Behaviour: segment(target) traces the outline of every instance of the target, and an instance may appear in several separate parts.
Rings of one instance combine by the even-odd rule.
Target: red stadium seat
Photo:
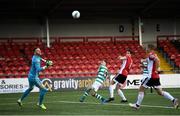
[[[115,74],[120,67],[121,63],[117,58],[120,54],[121,53],[125,53],[126,48],[130,48],[134,51],[136,51],[137,50],[139,54],[135,54],[133,68],[138,68],[132,73],[135,74],[139,73],[139,68],[138,66],[140,62],[139,58],[140,59],[144,54],[145,56],[145,52],[143,49],[138,43],[136,40],[121,40],[123,41],[118,41],[114,44],[113,42],[105,42],[99,41],[101,42],[70,42],[52,43],[50,48],[45,47],[42,43],[38,44],[34,42],[12,42],[11,44],[7,43],[0,45],[0,50],[2,51],[0,55],[5,56],[6,60],[5,62],[0,63],[0,74],[8,74],[23,75],[27,75],[29,71],[29,67],[30,68],[28,63],[31,59],[33,54],[33,49],[38,46],[42,49],[43,55],[42,57],[46,59],[50,59],[54,61],[54,66],[42,72],[46,74],[48,78],[57,77],[66,78],[64,77],[89,76],[95,76],[99,66],[99,62],[103,59],[107,59],[110,72]],[[23,49],[25,53],[27,58],[23,58],[23,56],[18,56],[23,54],[19,51]],[[169,50],[171,50],[166,47],[165,49]],[[41,66],[45,65],[43,62]],[[1,47],[2,45],[6,47]],[[20,76],[15,76],[16,78]],[[170,44],[166,44],[167,46]],[[19,77],[23,77],[25,76],[21,76]],[[4,49],[7,48],[9,49]],[[66,73],[68,74],[63,74]],[[82,73],[84,74],[79,74]]]

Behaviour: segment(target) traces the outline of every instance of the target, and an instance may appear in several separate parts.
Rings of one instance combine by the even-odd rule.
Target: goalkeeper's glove
[[[48,67],[46,66],[42,67],[42,69],[44,70]]]
[[[46,60],[46,66],[48,67],[53,65],[53,62],[49,60]]]

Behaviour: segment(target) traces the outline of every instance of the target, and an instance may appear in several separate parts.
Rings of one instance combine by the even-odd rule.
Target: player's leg
[[[26,98],[33,89],[34,87],[34,81],[32,79],[28,79],[29,83],[29,88],[25,91],[20,99],[19,98],[17,102],[19,106],[22,106],[22,102],[24,99],[25,98]]]
[[[105,98],[99,94],[98,94],[96,89],[94,87],[91,92],[91,95],[96,98],[96,99],[101,100],[102,103],[105,103]]]
[[[126,84],[126,81],[125,83],[127,76],[125,76],[121,74],[117,77],[119,78],[114,79],[118,82],[117,87],[117,91],[118,95],[122,98],[121,102],[123,103],[127,102],[127,100],[122,90],[120,89],[123,88],[123,84]]]
[[[112,80],[109,87],[109,92],[110,96],[108,100],[105,102],[109,102],[114,100],[114,91],[116,87],[117,83],[116,83]]]
[[[122,90],[121,89],[123,85],[122,84],[118,84],[117,87],[117,94],[122,98],[121,103],[125,103],[128,102]]]
[[[81,96],[79,101],[81,102],[85,102],[83,101],[85,100],[88,95],[89,97],[89,94],[92,89],[91,87],[88,87],[85,91],[83,95],[84,96]]]
[[[144,76],[142,80],[141,81],[141,86],[140,86],[138,95],[136,103],[137,106],[140,106],[144,98],[145,89],[148,88],[149,85],[150,87],[152,82],[150,78],[145,76],[145,78]]]
[[[144,98],[144,95],[145,87],[141,85],[139,89],[139,93],[138,94],[136,103],[132,104],[133,103],[129,103],[129,106],[135,109],[139,109],[142,102]]]
[[[151,79],[147,77],[143,77],[143,79],[141,81],[141,85],[139,89],[139,93],[138,94],[136,103],[132,104],[133,103],[128,104],[131,105],[129,106],[135,109],[139,109],[142,102],[144,98],[145,89],[149,86],[151,85]]]
[[[90,91],[92,96],[99,100],[101,100],[102,103],[105,103],[105,98],[99,94],[97,92],[102,84],[96,81],[92,84],[92,87],[91,85],[92,90]]]
[[[46,108],[42,102],[43,102],[44,98],[44,96],[48,90],[48,88],[47,90],[41,82],[39,78],[36,78],[36,82],[35,85],[40,89],[39,100],[38,104],[37,105],[41,108],[45,110]]]
[[[153,84],[154,82],[154,87],[156,91],[158,94],[159,95],[163,96],[164,98],[168,99],[173,102],[174,107],[177,108],[178,108],[179,104],[178,99],[173,97],[169,92],[163,91],[161,87],[160,88],[161,83],[160,85],[160,79],[159,78],[157,79],[152,80],[154,81]]]
[[[138,107],[139,106],[140,106],[144,98],[145,87],[144,86],[140,86],[138,95],[136,103]]]
[[[162,88],[158,87],[155,88],[155,89],[158,94],[159,95],[160,95],[169,100],[172,101],[172,102],[174,106],[175,109],[176,107],[176,110],[179,106],[179,103],[177,98],[175,98],[168,92],[162,90]]]
[[[117,74],[111,81],[110,83],[109,90],[110,97],[105,101],[108,102],[114,101],[114,91],[117,85],[118,81],[117,81],[120,75],[121,74]]]
[[[122,91],[121,89],[120,91],[121,85],[123,85],[125,82],[127,77],[121,74],[119,74],[113,79],[112,83],[113,82],[112,84],[117,83],[117,85],[120,87],[117,87],[117,90],[118,94],[122,99],[121,103],[122,102],[127,102],[127,100],[123,92]],[[110,94],[110,98],[105,102],[109,102],[115,99],[112,99],[115,97],[111,95],[113,94]],[[114,89],[113,92],[114,94]],[[111,91],[112,91],[112,90],[111,89]],[[111,93],[111,92],[110,91],[110,93]]]

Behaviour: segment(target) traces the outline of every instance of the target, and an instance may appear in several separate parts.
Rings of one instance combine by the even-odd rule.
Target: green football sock
[[[88,89],[84,92],[83,96],[86,97],[88,96],[91,90],[92,89]]]
[[[104,98],[100,95],[96,93],[95,96],[96,98],[100,100],[104,100]]]

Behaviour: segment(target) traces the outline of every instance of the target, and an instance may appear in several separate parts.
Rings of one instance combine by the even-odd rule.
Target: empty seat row
[[[78,77],[91,76],[95,76],[99,66],[99,61],[105,58],[108,62],[107,68],[108,66],[110,73],[115,74],[119,70],[121,63],[117,58],[120,54],[124,54],[126,49],[129,48],[133,50],[134,51],[134,55],[132,56],[134,63],[132,67],[132,70],[130,70],[130,74],[140,74],[141,72],[139,65],[141,57],[146,54],[144,49],[135,41],[127,42],[129,41],[124,41],[126,43],[122,43],[124,42],[120,41],[115,44],[112,42],[85,42],[87,43],[79,42],[72,42],[52,43],[52,44],[50,48],[46,48],[43,44],[37,44],[24,43],[16,44],[18,43],[4,44],[0,44],[0,49],[1,49],[5,52],[1,52],[0,56],[2,56],[2,60],[0,60],[0,75],[5,75],[0,77],[8,77],[7,74],[10,77],[27,77],[29,70],[31,62],[31,58],[33,54],[33,49],[39,45],[40,49],[41,47],[43,53],[42,57],[46,59],[51,59],[54,63],[53,67],[50,68],[42,72],[43,73],[45,77],[53,78],[54,77]],[[8,49],[12,52],[7,53]],[[24,46],[23,50],[22,46]],[[44,65],[44,63],[41,64]],[[15,52],[12,51],[17,51]]]

